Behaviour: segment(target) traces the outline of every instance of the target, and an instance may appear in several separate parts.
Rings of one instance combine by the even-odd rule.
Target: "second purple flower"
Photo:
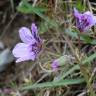
[[[33,60],[34,61],[38,55],[41,50],[42,46],[42,41],[38,34],[38,30],[36,25],[33,23],[32,23],[31,27],[31,31],[26,27],[22,27],[19,31],[19,35],[23,43],[18,43],[15,47],[12,52],[15,58],[16,57],[17,58],[16,62],[19,62],[29,60]]]
[[[94,25],[96,24],[96,18],[90,11],[86,11],[86,12],[82,14],[78,12],[78,11],[75,7],[74,9],[74,13],[73,13],[76,20],[76,27],[80,30],[78,31],[82,32],[86,31]]]

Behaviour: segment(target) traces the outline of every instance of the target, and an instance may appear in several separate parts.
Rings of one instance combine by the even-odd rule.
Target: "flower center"
[[[88,26],[89,26],[88,18],[84,16],[82,16],[81,20],[77,18],[77,23],[76,21],[77,26],[81,32],[85,30],[84,29]]]
[[[39,43],[34,43],[32,46],[32,51],[36,54],[37,54],[41,51],[42,47],[41,41],[40,43],[38,42]]]

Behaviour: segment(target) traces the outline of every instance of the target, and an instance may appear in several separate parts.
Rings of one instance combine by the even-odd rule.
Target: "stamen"
[[[41,50],[41,42],[40,44],[38,43],[34,43],[32,46],[32,51],[36,54],[38,54]]]
[[[77,17],[77,21],[76,24],[81,32],[83,31],[83,29],[87,27],[88,26],[89,26],[88,18],[87,18],[83,16],[82,17],[80,22],[78,18]]]

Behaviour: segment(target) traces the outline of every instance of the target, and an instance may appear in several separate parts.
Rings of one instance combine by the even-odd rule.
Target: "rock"
[[[6,49],[0,53],[0,72],[4,71],[7,67],[7,65],[9,65],[14,59],[14,58],[10,50],[11,49],[6,48],[8,49]]]

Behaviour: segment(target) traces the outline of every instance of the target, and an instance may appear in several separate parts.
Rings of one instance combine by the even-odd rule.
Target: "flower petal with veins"
[[[23,27],[19,30],[19,34],[21,39],[23,43],[20,43],[16,44],[16,45],[13,50],[12,52],[14,56],[15,58],[16,56],[17,61],[16,59],[16,63],[23,61],[32,60],[34,61],[41,50],[40,44],[41,46],[42,44],[41,40],[38,34],[37,33],[37,27],[33,22],[32,24],[32,33],[27,27]]]
[[[21,40],[25,43],[35,43],[36,41],[34,37],[29,29],[25,27],[21,27],[23,28],[20,28],[19,33]]]

